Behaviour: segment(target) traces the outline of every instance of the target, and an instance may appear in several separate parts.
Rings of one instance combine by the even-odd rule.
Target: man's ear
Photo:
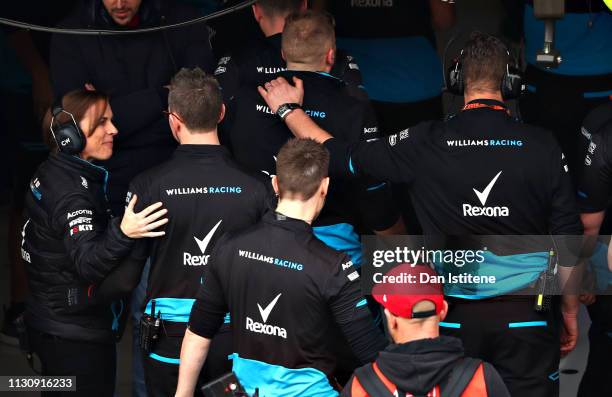
[[[256,3],[252,5],[252,9],[255,20],[259,23],[260,21],[263,17],[263,12],[260,6]]]
[[[226,109],[225,105],[222,102],[220,112],[217,124],[221,123],[225,117]]]
[[[336,50],[335,48],[331,48],[327,50],[325,62],[326,61],[327,66],[333,66],[335,62],[336,58]]]
[[[281,48],[281,54],[282,58],[286,63],[286,57],[284,52]]]
[[[273,175],[271,179],[272,186],[276,195],[279,196],[279,189],[278,185],[277,176],[275,175]]]
[[[325,177],[321,182],[320,187],[320,193],[324,196],[326,196],[327,195],[330,181],[330,178],[329,177]]]
[[[179,124],[176,119],[171,113],[170,115],[169,113],[168,118],[169,125],[172,131],[176,131],[179,127]]]
[[[439,315],[440,319],[440,321],[444,321],[445,317],[446,318],[448,311],[448,304],[446,300],[444,300],[443,303],[443,307]]]
[[[179,134],[180,128],[180,124],[171,114],[168,118],[170,129],[174,139],[178,142],[180,143]]]
[[[389,310],[385,308],[384,311],[385,316],[387,320],[387,324],[389,329],[391,330],[395,330],[397,327],[397,321],[396,317],[392,314],[391,314]]]

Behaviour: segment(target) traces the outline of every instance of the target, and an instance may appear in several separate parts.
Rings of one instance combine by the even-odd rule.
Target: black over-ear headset
[[[504,99],[515,99],[519,97],[522,91],[522,77],[515,61],[511,66],[509,62],[513,59],[509,51],[506,48],[506,52],[508,56],[508,61],[506,64],[506,70],[502,79],[500,89]],[[463,95],[465,86],[464,78],[462,70],[462,58],[465,51],[462,49],[458,58],[453,66],[451,66],[448,72],[448,77],[446,87],[448,91],[456,95]]]
[[[86,140],[85,136],[79,127],[72,113],[68,112],[61,106],[61,98],[52,105],[52,117],[50,127],[51,133],[60,152],[72,155],[76,155],[83,151],[86,143]],[[63,123],[56,122],[56,118],[62,113],[67,114],[70,118],[67,122]]]

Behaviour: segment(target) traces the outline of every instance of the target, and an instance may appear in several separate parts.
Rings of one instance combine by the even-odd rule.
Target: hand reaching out
[[[168,218],[159,219],[167,213],[167,209],[159,209],[162,207],[162,203],[158,202],[149,206],[137,213],[134,212],[134,207],[137,200],[137,195],[133,195],[125,211],[120,227],[123,233],[130,238],[157,237],[165,235],[165,231],[152,231],[168,222]]]

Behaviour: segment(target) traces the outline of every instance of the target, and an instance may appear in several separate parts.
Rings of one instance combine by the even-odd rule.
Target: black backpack
[[[442,397],[460,397],[463,392],[472,379],[475,372],[482,363],[482,360],[465,357],[455,365],[450,373],[447,377],[440,385],[444,393]],[[356,369],[355,374],[364,389],[370,397],[395,397],[385,385],[376,373],[372,364]],[[406,393],[398,389],[398,397],[405,397]]]

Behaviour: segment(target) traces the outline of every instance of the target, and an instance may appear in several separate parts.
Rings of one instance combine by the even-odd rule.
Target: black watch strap
[[[296,109],[301,109],[301,106],[297,103],[285,103],[278,107],[277,111],[276,112],[277,116],[282,120],[284,120],[287,116],[291,112]]]

